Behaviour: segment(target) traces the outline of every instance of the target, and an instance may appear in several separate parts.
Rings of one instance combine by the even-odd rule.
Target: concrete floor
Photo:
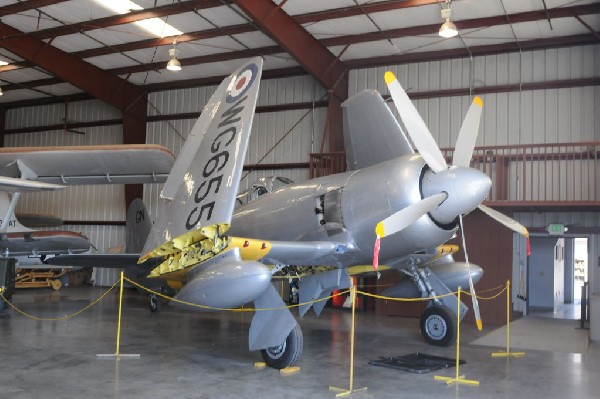
[[[128,290],[125,295],[121,342],[121,354],[141,354],[139,359],[97,359],[96,354],[115,353],[118,298],[115,291],[93,307],[68,321],[38,321],[27,318],[10,309],[0,315],[0,359],[0,398],[335,398],[328,386],[349,387],[349,348],[350,312],[326,309],[320,319],[311,315],[299,320],[304,334],[304,352],[299,364],[301,371],[284,377],[274,369],[254,369],[254,363],[261,360],[259,354],[247,352],[247,332],[251,314],[229,313],[203,314],[183,311],[164,306],[158,314],[149,312],[146,298]],[[434,380],[433,375],[454,376],[454,368],[426,374],[418,374],[370,366],[367,361],[383,356],[395,356],[418,352],[454,358],[456,347],[440,348],[428,346],[421,339],[416,320],[397,317],[377,317],[369,313],[357,313],[355,369],[355,388],[368,387],[368,391],[351,395],[357,398],[580,398],[598,398],[600,387],[600,346],[592,343],[586,355],[529,350],[523,359],[490,358],[493,348],[472,345],[468,343],[479,336],[472,326],[462,324],[461,358],[468,362],[459,369],[467,379],[480,381],[481,386],[450,385]],[[68,287],[56,292],[46,289],[19,291],[12,300],[25,311],[37,316],[49,317],[66,315],[84,307],[103,293],[104,288]]]

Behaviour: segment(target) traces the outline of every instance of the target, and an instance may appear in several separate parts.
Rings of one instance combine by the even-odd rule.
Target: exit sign
[[[562,235],[565,231],[565,226],[562,224],[549,224],[546,230],[550,235]]]

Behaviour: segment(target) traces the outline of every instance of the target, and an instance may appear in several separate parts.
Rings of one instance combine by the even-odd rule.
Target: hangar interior
[[[265,62],[240,190],[245,190],[262,177],[281,176],[297,182],[345,170],[341,102],[366,89],[373,89],[390,99],[383,73],[391,69],[406,90],[446,158],[451,159],[463,119],[475,94],[483,99],[483,110],[472,165],[490,176],[494,185],[485,204],[514,218],[530,230],[533,259],[528,259],[526,240],[475,211],[464,219],[470,259],[486,272],[477,288],[484,291],[511,279],[513,315],[558,311],[563,305],[582,302],[574,292],[577,247],[584,246],[590,294],[600,294],[600,91],[600,3],[592,0],[403,0],[330,0],[324,3],[295,0],[138,0],[134,2],[89,0],[0,1],[0,90],[0,139],[3,147],[83,146],[150,143],[165,146],[177,156],[202,109],[223,78],[253,56],[261,56]],[[18,204],[17,213],[57,215],[66,223],[60,228],[85,234],[100,254],[124,243],[127,204],[141,196],[154,220],[164,211],[160,196],[163,184],[127,185],[107,184],[76,186],[55,192],[25,193]],[[561,378],[566,370],[547,363],[570,365],[567,386],[590,398],[598,385],[590,376],[599,370],[597,343],[584,354],[535,353],[521,365],[483,366],[480,376],[502,374],[516,387],[506,388],[509,398],[530,388],[530,397],[556,397],[556,385],[542,387],[544,379]],[[308,376],[296,377],[293,394],[283,389],[288,382],[269,375],[265,397],[321,397],[306,388],[320,366],[329,368],[334,376],[343,375],[337,360],[326,357],[339,343],[334,339],[326,350],[311,349],[300,361]],[[415,336],[393,336],[384,318],[394,315],[413,316],[419,313],[412,306],[380,304],[360,316],[383,329],[363,327],[359,334],[376,345],[387,345],[386,339],[398,340],[393,349],[402,350]],[[84,328],[60,324],[35,330],[12,314],[13,328],[23,332],[27,356],[33,356],[34,338]],[[244,348],[245,338],[238,334],[248,320],[204,316],[207,323]],[[177,318],[167,309],[168,322],[156,321],[161,315],[140,316],[145,339],[155,324],[161,324],[159,335],[169,336],[162,323],[204,324],[201,320]],[[125,379],[145,379],[141,372],[121,375],[120,389],[114,367],[108,380],[115,386],[115,397],[140,395]],[[504,304],[482,305],[482,318],[497,326],[504,324]],[[190,360],[195,365],[220,358],[216,373],[235,379],[223,358],[214,350]],[[444,10],[450,10],[459,35],[448,39],[438,36]],[[118,269],[95,269],[94,285],[109,288],[118,278]],[[407,378],[399,389],[444,397],[450,390],[415,387],[417,379]],[[309,318],[303,322],[314,333],[308,341],[315,346],[328,323]],[[36,292],[21,300],[33,314],[44,293]],[[337,318],[347,336],[347,314],[328,313],[320,319]],[[153,354],[153,361],[181,369],[189,366]],[[60,295],[66,308],[90,294]],[[466,353],[487,365],[483,353],[469,347]],[[526,366],[539,369],[532,381],[523,380]],[[175,57],[181,65],[179,72],[164,69]],[[372,397],[391,397],[395,390],[389,386]],[[185,389],[193,389],[193,376],[181,376]],[[460,389],[458,397],[479,396],[475,390]],[[138,336],[131,349],[139,351],[147,344]],[[201,373],[210,381],[217,378],[204,364]],[[16,397],[28,397],[25,387],[13,387]],[[60,352],[58,345],[43,362],[53,362]],[[140,300],[129,298],[128,303],[141,314]],[[185,334],[183,348],[189,349],[195,339]],[[368,358],[368,345],[363,341],[360,360]],[[243,381],[244,390],[261,389],[254,383]],[[165,371],[152,369],[165,379],[176,378]],[[394,373],[386,371],[383,378],[393,385]],[[517,378],[507,370],[513,366],[524,375]],[[249,380],[265,378],[251,372],[243,374]],[[492,397],[494,389],[488,387],[478,394]],[[228,346],[225,339],[210,341],[212,345]],[[244,361],[234,354],[234,371]],[[466,336],[475,339],[478,334],[467,327]],[[198,397],[219,397],[218,390]],[[159,32],[148,27],[144,22],[154,22]],[[437,354],[453,355],[452,350],[438,350]],[[160,398],[168,389],[155,387]],[[28,366],[11,355],[15,365]],[[549,232],[550,226],[562,226],[562,230]],[[562,265],[551,264],[553,258],[561,258]],[[78,353],[85,350],[82,343],[76,343]],[[182,347],[173,352],[185,358]],[[81,397],[68,391],[63,397]],[[107,343],[111,337],[97,339]]]

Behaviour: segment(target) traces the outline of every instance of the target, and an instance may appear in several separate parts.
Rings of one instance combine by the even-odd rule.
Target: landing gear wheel
[[[55,279],[50,281],[52,282],[50,283],[53,290],[60,290],[61,286],[62,288],[62,283],[59,279]]]
[[[448,346],[454,341],[456,328],[455,323],[455,316],[448,308],[437,306],[429,306],[423,313],[421,317],[420,324],[421,332],[426,342],[431,345],[440,346]]]
[[[261,350],[262,357],[267,366],[277,369],[282,369],[294,365],[301,355],[303,348],[303,336],[299,325],[297,323],[294,328],[290,333],[286,339],[281,345]]]
[[[158,298],[156,294],[151,294],[149,298],[150,300],[150,310],[151,312],[155,312],[159,310],[159,303]]]

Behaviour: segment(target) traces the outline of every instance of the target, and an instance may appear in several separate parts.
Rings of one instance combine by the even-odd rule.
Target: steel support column
[[[324,46],[281,8],[271,0],[235,0],[234,2],[247,14],[262,31],[283,47],[283,49],[291,55],[330,92],[329,104],[331,108],[328,113],[329,117],[329,151],[343,151],[343,143],[342,122],[340,104],[348,97],[347,80],[348,79],[346,66]]]

